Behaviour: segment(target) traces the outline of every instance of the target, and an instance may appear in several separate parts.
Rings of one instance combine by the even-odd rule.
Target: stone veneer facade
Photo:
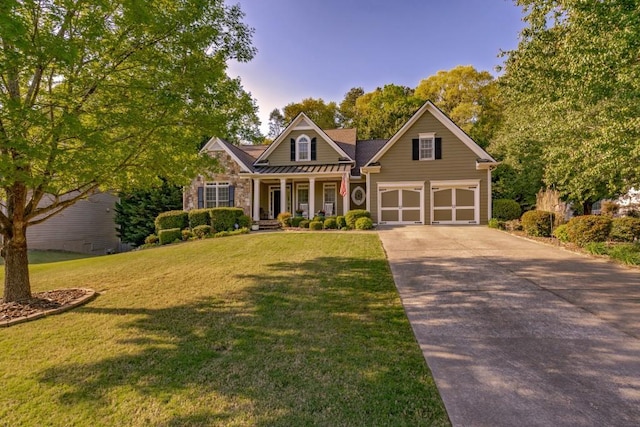
[[[230,155],[223,151],[216,151],[208,153],[213,157],[217,158],[221,168],[225,172],[212,174],[217,182],[229,182],[234,188],[234,207],[238,207],[243,209],[246,215],[251,215],[251,190],[252,180],[248,177],[243,177],[241,173],[242,169],[234,160]],[[205,175],[198,175],[192,182],[190,186],[186,188],[183,193],[183,208],[187,211],[198,208],[198,187],[204,187],[205,182],[213,182],[214,178],[210,178]]]

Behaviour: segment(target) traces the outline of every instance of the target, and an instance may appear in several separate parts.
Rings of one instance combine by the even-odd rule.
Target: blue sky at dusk
[[[495,68],[503,62],[498,56],[501,50],[510,50],[517,46],[519,30],[523,27],[521,9],[508,0],[255,0],[229,0],[230,4],[239,3],[245,14],[244,22],[255,29],[253,44],[259,51],[250,63],[229,63],[229,76],[240,76],[244,87],[257,100],[263,133],[268,131],[268,114],[275,108],[310,97],[339,102],[350,88],[361,86],[367,92],[390,83],[414,87],[423,79],[441,70],[447,70],[459,65],[472,65],[479,70],[486,70],[496,74]]]

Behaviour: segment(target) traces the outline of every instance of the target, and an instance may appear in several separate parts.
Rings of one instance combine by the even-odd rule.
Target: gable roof
[[[220,138],[214,137],[208,141],[200,151],[202,152],[221,151],[221,150],[227,152],[245,172],[253,172],[254,170],[253,165],[255,158],[241,148],[230,143]]]
[[[301,111],[291,122],[279,136],[268,147],[258,158],[256,161],[265,160],[286,138],[290,132],[296,129],[300,129],[313,130],[328,144],[342,157],[344,157],[355,160],[347,154],[344,150],[319,127]]]
[[[457,137],[472,151],[477,155],[479,159],[486,161],[488,163],[499,163],[483,149],[445,114],[430,101],[427,101],[387,142],[367,163],[377,162],[409,129],[412,125],[428,111],[450,131]]]

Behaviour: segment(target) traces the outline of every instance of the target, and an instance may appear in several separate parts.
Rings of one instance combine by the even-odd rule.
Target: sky
[[[421,80],[443,70],[448,70],[458,65],[473,65],[478,71],[486,70],[497,76],[496,67],[503,63],[499,54],[517,47],[519,33],[523,26],[521,9],[510,0],[227,0],[227,4],[239,4],[246,15],[243,21],[255,30],[252,41],[258,52],[249,63],[230,62],[228,72],[231,77],[240,77],[244,88],[257,100],[262,133],[268,133],[268,117],[272,110],[309,97],[340,103],[350,88],[362,87],[366,93],[390,83],[415,88]]]

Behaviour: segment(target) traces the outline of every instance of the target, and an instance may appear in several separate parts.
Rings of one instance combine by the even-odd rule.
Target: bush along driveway
[[[640,422],[640,271],[529,241],[483,227],[432,227],[416,226],[383,229],[379,231],[406,312],[437,384],[453,425],[466,426],[614,426],[637,426]]]

